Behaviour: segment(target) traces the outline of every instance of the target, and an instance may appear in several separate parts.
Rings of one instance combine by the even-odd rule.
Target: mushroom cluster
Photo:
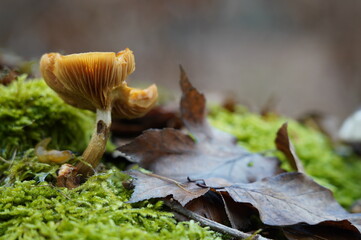
[[[91,110],[96,112],[96,125],[91,139],[87,147],[82,156],[84,161],[76,165],[77,171],[85,177],[92,175],[95,167],[99,164],[101,158],[105,151],[105,147],[109,136],[111,121],[112,116],[120,118],[135,118],[140,117],[147,113],[156,103],[158,95],[156,85],[152,85],[145,89],[136,89],[127,86],[126,79],[135,69],[135,62],[133,53],[130,49],[126,49],[117,53],[111,52],[94,52],[66,55],[64,56],[58,53],[52,53],[44,54],[40,61],[40,69],[46,83],[67,103],[78,108]]]

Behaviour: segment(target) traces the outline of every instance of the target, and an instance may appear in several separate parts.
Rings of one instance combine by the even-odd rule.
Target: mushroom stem
[[[106,144],[109,137],[110,128],[111,122],[111,110],[104,110],[96,109],[96,125],[90,141],[87,147],[82,156],[84,161],[77,164],[78,172],[79,173],[86,177],[90,176],[94,174],[94,169],[99,163],[105,151]],[[84,162],[88,163],[89,165],[85,164]]]

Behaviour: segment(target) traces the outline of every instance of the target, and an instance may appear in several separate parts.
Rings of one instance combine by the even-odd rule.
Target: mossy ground
[[[19,77],[8,86],[0,85],[0,156],[6,157],[12,154],[14,151],[21,152],[33,147],[40,141],[48,137],[52,138],[50,146],[57,149],[62,148],[78,152],[82,152],[85,148],[92,132],[95,116],[92,112],[78,109],[64,103],[45,83],[42,79],[27,79],[25,75]]]
[[[80,152],[85,148],[93,129],[94,114],[74,108],[64,103],[41,79],[28,80],[23,76],[8,86],[0,86],[0,200],[0,239],[12,240],[19,239],[146,239],[221,239],[221,235],[201,226],[193,221],[183,222],[177,222],[171,213],[164,209],[161,201],[146,201],[136,204],[130,204],[126,203],[131,193],[122,186],[122,181],[127,178],[119,169],[112,167],[103,173],[92,177],[80,187],[73,190],[54,187],[53,183],[59,166],[39,162],[32,149],[38,142],[47,137],[52,137],[50,148],[59,149],[65,149]]]
[[[26,81],[24,77],[6,87],[0,86],[0,151],[0,239],[168,239],[222,239],[221,235],[201,227],[196,222],[177,222],[171,213],[164,209],[160,201],[147,201],[136,204],[126,203],[131,193],[122,186],[122,181],[127,178],[119,169],[112,167],[103,173],[92,177],[80,187],[73,190],[57,188],[52,185],[58,166],[39,162],[34,154],[33,148],[36,143],[48,136],[53,138],[53,148],[81,151],[85,146],[93,127],[93,114],[85,111],[79,111],[65,104],[40,80]],[[284,122],[288,121],[290,135],[309,175],[313,176],[317,181],[333,190],[338,201],[345,206],[349,206],[352,202],[361,197],[361,190],[357,184],[361,179],[361,160],[353,158],[343,158],[337,154],[326,136],[289,119],[273,115],[264,117],[244,111],[230,113],[220,108],[214,108],[210,115],[211,124],[233,134],[238,138],[240,144],[252,151],[259,152],[267,151],[282,158],[281,154],[275,150],[274,141],[276,131]],[[285,161],[283,161],[283,167],[290,170]],[[13,153],[17,150],[16,156],[8,153]]]
[[[280,153],[276,151],[274,141],[277,131],[283,123],[288,122],[288,129],[290,137],[295,146],[296,152],[303,162],[306,172],[321,184],[331,189],[334,193],[335,197],[343,206],[348,207],[355,201],[361,198],[361,188],[358,186],[361,181],[361,159],[355,156],[349,157],[343,157],[336,153],[335,149],[327,136],[318,131],[303,125],[291,119],[271,114],[264,117],[251,113],[240,107],[236,113],[232,113],[219,107],[214,107],[210,115],[211,124],[220,129],[230,133],[237,137],[239,144],[254,152],[268,152],[279,157],[283,162],[283,167],[287,170],[291,169]]]
[[[220,235],[200,226],[193,221],[185,222],[178,222],[173,218],[173,214],[163,210],[161,201],[146,201],[136,204],[130,204],[126,203],[130,196],[131,192],[122,186],[122,181],[128,177],[115,168],[92,177],[84,184],[76,189],[70,190],[63,188],[57,188],[43,178],[34,178],[38,180],[27,180],[19,179],[7,186],[0,187],[0,239],[108,239],[217,239],[221,239]],[[23,170],[32,170],[33,176],[40,176],[48,172],[40,172],[42,163],[38,163],[36,157],[30,156],[27,160],[22,160]]]

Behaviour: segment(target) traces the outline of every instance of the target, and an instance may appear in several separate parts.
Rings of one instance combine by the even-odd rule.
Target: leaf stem
[[[154,177],[160,179],[164,181],[172,183],[176,185],[183,190],[191,194],[193,194],[193,193],[185,188],[185,186],[184,186],[180,183],[172,179],[165,177],[163,177],[163,176],[151,173],[143,173],[152,177]]]

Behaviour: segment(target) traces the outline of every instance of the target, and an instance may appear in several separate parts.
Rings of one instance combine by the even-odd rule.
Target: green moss
[[[185,222],[177,222],[170,212],[163,210],[162,201],[146,201],[135,204],[126,203],[132,192],[123,188],[122,181],[128,177],[116,169],[108,170],[106,173],[91,177],[85,184],[73,190],[57,188],[52,186],[59,166],[39,162],[34,153],[33,147],[42,139],[49,137],[53,139],[50,148],[67,149],[80,152],[85,148],[93,128],[94,114],[76,109],[64,103],[41,79],[35,80],[26,80],[24,75],[8,86],[0,86],[0,187],[0,239],[145,239],[221,239],[221,235],[201,227],[193,221]]]
[[[58,149],[68,149],[74,151],[82,152],[85,148],[90,138],[95,118],[93,113],[83,110],[76,109],[65,103],[40,79],[26,80],[26,76],[22,76],[8,86],[0,85],[0,150],[1,148],[0,156],[7,157],[14,151],[20,152],[33,147],[41,140],[47,137],[53,138],[49,146]]]
[[[219,107],[212,108],[210,116],[211,124],[218,128],[233,134],[238,138],[239,144],[254,152],[261,152],[274,150],[273,154],[279,156],[283,162],[283,168],[290,170],[290,168],[280,153],[275,150],[274,140],[277,131],[284,122],[288,122],[288,128],[290,136],[295,146],[297,153],[302,160],[307,173],[313,177],[321,184],[331,189],[334,193],[336,199],[343,205],[347,207],[351,205],[354,201],[361,198],[361,188],[358,186],[361,181],[361,163],[360,159],[347,159],[343,158],[336,153],[328,138],[323,134],[317,131],[302,125],[294,120],[272,115],[266,117],[262,117],[256,114],[253,114],[243,109],[239,109],[236,113],[231,113]]]
[[[85,184],[74,190],[54,188],[51,183],[59,166],[40,163],[31,148],[38,142],[46,137],[53,137],[51,148],[72,150],[80,152],[85,148],[93,128],[94,114],[86,111],[81,111],[66,104],[40,79],[27,81],[24,76],[7,87],[0,85],[0,150],[0,185],[0,239],[168,239],[221,239],[220,235],[200,226],[194,222],[176,222],[172,214],[163,209],[162,202],[148,201],[135,204],[126,203],[132,193],[122,187],[122,181],[128,177],[114,168],[103,174],[91,177]],[[234,114],[220,108],[214,108],[210,116],[211,124],[233,134],[238,138],[240,144],[252,151],[262,152],[271,150],[271,154],[283,157],[275,150],[274,143],[275,133],[284,122],[288,121],[290,134],[298,154],[303,161],[307,172],[319,182],[333,190],[338,201],[345,206],[349,206],[354,200],[361,198],[361,189],[356,185],[361,179],[361,162],[353,159],[344,159],[337,155],[327,137],[292,120],[276,116],[263,117],[241,110]],[[283,168],[290,169],[287,163],[283,159]],[[18,154],[10,155],[16,149]]]
[[[172,214],[162,210],[162,202],[145,201],[137,204],[130,204],[126,203],[130,196],[131,192],[123,188],[122,181],[128,177],[118,170],[113,169],[107,173],[91,177],[85,184],[73,190],[61,189],[53,187],[46,182],[26,181],[18,181],[10,187],[0,187],[0,233],[1,239],[105,239],[221,239],[220,235],[200,226],[193,221],[177,223]]]

